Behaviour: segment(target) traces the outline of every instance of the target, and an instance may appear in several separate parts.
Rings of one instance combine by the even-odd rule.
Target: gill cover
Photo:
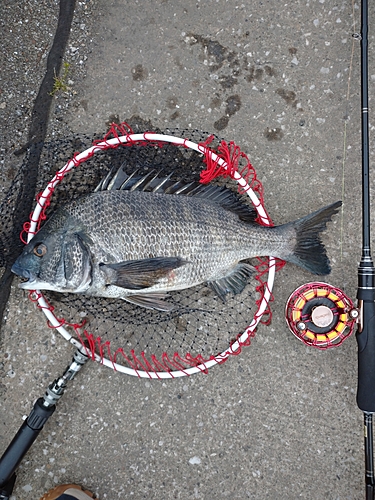
[[[66,238],[63,243],[59,265],[57,272],[56,278],[61,278],[61,280],[64,284],[64,290],[78,293],[86,290],[89,286],[91,282],[91,260],[89,251],[87,249],[82,236],[78,233],[74,233]]]

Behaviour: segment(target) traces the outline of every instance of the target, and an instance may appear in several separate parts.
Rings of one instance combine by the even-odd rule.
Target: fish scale
[[[171,180],[170,176],[160,179],[156,175],[143,178],[116,174],[114,179],[106,178],[95,191],[59,208],[28,244],[12,268],[13,272],[27,279],[19,285],[25,289],[42,289],[124,299],[144,307],[169,310],[174,306],[164,300],[168,292],[184,289],[207,282],[224,301],[227,293],[239,293],[244,289],[253,268],[243,261],[258,256],[274,256],[296,264],[316,274],[327,274],[330,270],[329,260],[319,236],[342,203],[337,202],[299,220],[276,227],[264,227],[255,223],[256,214],[253,208],[243,204],[235,194],[226,188],[196,183],[185,184]]]
[[[169,290],[194,285],[203,281],[208,281],[211,276],[220,276],[220,272],[239,260],[247,257],[244,234],[247,228],[245,223],[239,221],[237,216],[215,204],[199,199],[178,197],[142,192],[110,191],[90,195],[66,209],[67,213],[87,227],[87,232],[91,228],[93,243],[92,254],[103,256],[103,250],[116,249],[114,256],[119,262],[154,257],[177,255],[189,262],[177,271],[175,283],[167,285]],[[166,278],[152,288],[156,290],[162,289],[168,283]],[[109,230],[110,227],[114,228],[119,227],[121,231]]]

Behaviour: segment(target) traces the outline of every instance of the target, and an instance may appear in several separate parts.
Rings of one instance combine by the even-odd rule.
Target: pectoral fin
[[[180,267],[187,262],[179,257],[158,257],[148,259],[136,260],[120,262],[115,264],[100,264],[100,269],[105,275],[107,285],[113,285],[132,290],[139,290],[150,287],[158,283],[160,279],[167,276],[171,271]]]

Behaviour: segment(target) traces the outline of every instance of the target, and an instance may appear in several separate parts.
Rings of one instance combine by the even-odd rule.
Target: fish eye
[[[41,243],[34,247],[33,252],[37,257],[43,257],[47,252],[47,248],[45,244]]]

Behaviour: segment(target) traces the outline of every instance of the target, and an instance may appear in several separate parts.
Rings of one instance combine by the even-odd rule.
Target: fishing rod
[[[375,411],[375,267],[371,256],[370,235],[370,193],[369,170],[369,127],[368,104],[368,0],[362,0],[361,5],[361,96],[362,118],[361,124],[362,146],[362,255],[358,270],[358,286],[357,297],[360,314],[358,327],[356,335],[358,344],[358,375],[357,404],[364,414],[365,479],[366,489],[366,500],[375,500],[375,484],[373,450],[373,415]]]
[[[303,285],[293,292],[287,302],[285,315],[289,327],[293,334],[307,345],[323,349],[340,345],[354,330],[357,323],[356,335],[358,346],[358,370],[357,403],[364,415],[365,484],[366,488],[366,500],[375,500],[375,486],[373,436],[373,416],[375,412],[375,269],[371,254],[369,156],[368,72],[368,0],[361,0],[361,32],[352,36],[361,43],[361,129],[362,151],[362,254],[358,269],[357,308],[342,291],[325,283],[317,282]]]

